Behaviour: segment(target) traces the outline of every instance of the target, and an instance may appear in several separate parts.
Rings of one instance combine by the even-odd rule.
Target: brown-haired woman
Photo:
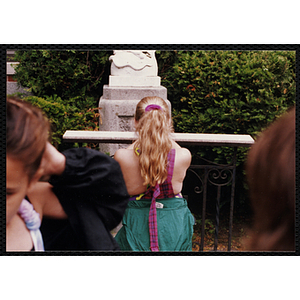
[[[63,153],[58,152],[48,141],[49,123],[40,110],[19,99],[11,97],[7,99],[7,124],[6,128],[7,142],[6,167],[6,250],[11,251],[74,250],[115,250],[119,249],[109,231],[115,227],[120,222],[128,201],[127,191],[119,165],[111,158],[97,151],[81,148],[68,150]],[[63,221],[58,224],[53,221],[45,226],[45,235],[42,229],[41,222],[46,216]],[[50,178],[50,182],[37,182],[42,178]]]
[[[253,218],[253,227],[250,233],[250,238],[245,241],[245,249],[253,251],[295,251],[295,108],[293,108],[277,120],[267,129],[262,134],[251,148],[247,158],[246,173],[249,185],[252,206],[254,215]]]
[[[194,218],[187,206],[187,202],[180,194],[186,173],[191,161],[191,155],[189,150],[180,147],[172,138],[172,122],[166,102],[161,97],[144,97],[137,105],[135,115],[135,127],[139,138],[126,149],[118,149],[113,157],[120,163],[129,195],[136,195],[131,197],[122,222],[123,226],[117,234],[116,239],[123,251],[191,251]]]

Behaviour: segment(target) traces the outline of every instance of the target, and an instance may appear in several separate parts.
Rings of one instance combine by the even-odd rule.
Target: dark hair
[[[24,170],[28,175],[30,181],[39,168],[49,134],[49,122],[44,116],[41,110],[31,105],[30,103],[23,101],[16,97],[7,97],[6,133],[7,141],[6,147],[7,155],[22,162],[24,165]]]
[[[295,106],[285,114],[277,120],[266,130],[262,134],[251,148],[247,159],[246,172],[249,185],[252,208],[254,213],[253,226],[250,239],[244,243],[248,250],[281,251],[295,251]]]

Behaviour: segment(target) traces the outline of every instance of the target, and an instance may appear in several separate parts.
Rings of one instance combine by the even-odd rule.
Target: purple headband
[[[151,104],[147,106],[146,105],[145,112],[148,112],[152,110],[162,110],[164,109],[160,106],[155,104]]]

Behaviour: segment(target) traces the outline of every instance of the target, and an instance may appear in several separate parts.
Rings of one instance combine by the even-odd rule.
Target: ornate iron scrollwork
[[[197,194],[199,194],[203,192],[203,182],[202,178],[192,169],[190,168],[187,170],[192,173],[192,174],[196,176],[196,178],[200,181],[200,185],[197,185],[195,186],[193,191]]]
[[[216,214],[214,251],[217,251],[218,243],[219,221],[219,216],[221,193],[221,188],[230,184],[232,184],[231,188],[230,205],[229,227],[228,244],[228,252],[231,248],[232,223],[233,217],[234,193],[235,185],[236,161],[236,156],[237,150],[234,146],[234,151],[232,159],[232,163],[226,165],[222,164],[218,164],[208,160],[202,157],[197,157],[198,161],[204,162],[203,164],[191,165],[188,171],[192,173],[196,177],[198,182],[200,182],[200,185],[196,184],[197,185],[190,189],[189,194],[191,194],[193,189],[194,194],[203,194],[202,215],[201,243],[199,251],[203,251],[204,242],[205,224],[206,207],[207,195],[207,189],[208,183],[212,185],[217,187],[216,210]],[[199,175],[195,170],[202,170],[203,176]]]
[[[223,169],[213,168],[208,171],[208,181],[212,184],[216,186],[225,186],[229,184],[232,180],[233,177],[232,170],[231,170],[227,168]]]

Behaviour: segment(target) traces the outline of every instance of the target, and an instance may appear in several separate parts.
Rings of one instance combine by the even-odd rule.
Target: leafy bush
[[[20,63],[16,68],[16,72],[15,77],[20,85],[28,87],[30,92],[35,96],[25,98],[26,100],[42,109],[48,117],[51,123],[52,131],[52,140],[54,145],[61,150],[68,145],[62,143],[62,136],[66,130],[96,130],[99,118],[99,114],[97,110],[99,99],[102,93],[103,84],[107,83],[108,79],[110,64],[108,58],[112,53],[109,51],[78,51],[70,50],[60,51],[38,50],[31,50],[29,51],[16,51],[15,60]],[[91,145],[94,149],[98,146]]]
[[[213,133],[226,134],[249,134],[255,139],[260,132],[279,116],[295,103],[296,94],[295,81],[295,52],[283,51],[174,51],[170,52],[158,51],[157,56],[162,85],[168,88],[168,98],[172,103],[175,132]],[[233,153],[233,149],[228,147],[199,147],[191,148],[195,165],[199,155],[217,163],[229,163]],[[236,197],[242,202],[246,196],[247,186],[244,181],[244,172],[243,165],[249,148],[238,148],[236,187]]]
[[[171,68],[160,74],[162,78],[162,84],[168,88],[169,98],[172,102],[176,131],[186,132],[232,133],[256,135],[277,116],[295,103],[295,52],[262,51],[179,51],[177,59]]]
[[[168,98],[172,102],[175,131],[180,132],[239,134],[250,134],[255,138],[259,132],[295,103],[295,52],[279,51],[179,51],[172,54],[161,51],[158,59],[161,70],[162,83],[168,90]],[[221,153],[219,149],[215,149],[218,157]]]
[[[75,106],[71,105],[67,103],[59,97],[56,96],[43,98],[35,96],[30,96],[23,99],[29,102],[43,110],[43,111],[48,118],[51,124],[51,139],[54,146],[60,150],[65,150],[68,146],[66,145],[62,145],[62,137],[66,130],[97,130],[98,121],[99,115],[97,109],[89,108],[87,106],[86,110],[80,109]],[[75,102],[77,98],[68,100],[70,103]]]
[[[16,72],[15,77],[20,85],[28,87],[33,94],[40,97],[48,96],[56,94],[63,99],[68,99],[76,97],[81,97],[76,101],[80,100],[84,101],[88,97],[93,97],[99,99],[102,93],[102,88],[103,84],[107,83],[108,79],[110,64],[108,59],[111,52],[107,51],[84,51],[66,50],[64,51],[34,50],[28,51],[16,51],[15,60],[21,63],[15,68]]]

